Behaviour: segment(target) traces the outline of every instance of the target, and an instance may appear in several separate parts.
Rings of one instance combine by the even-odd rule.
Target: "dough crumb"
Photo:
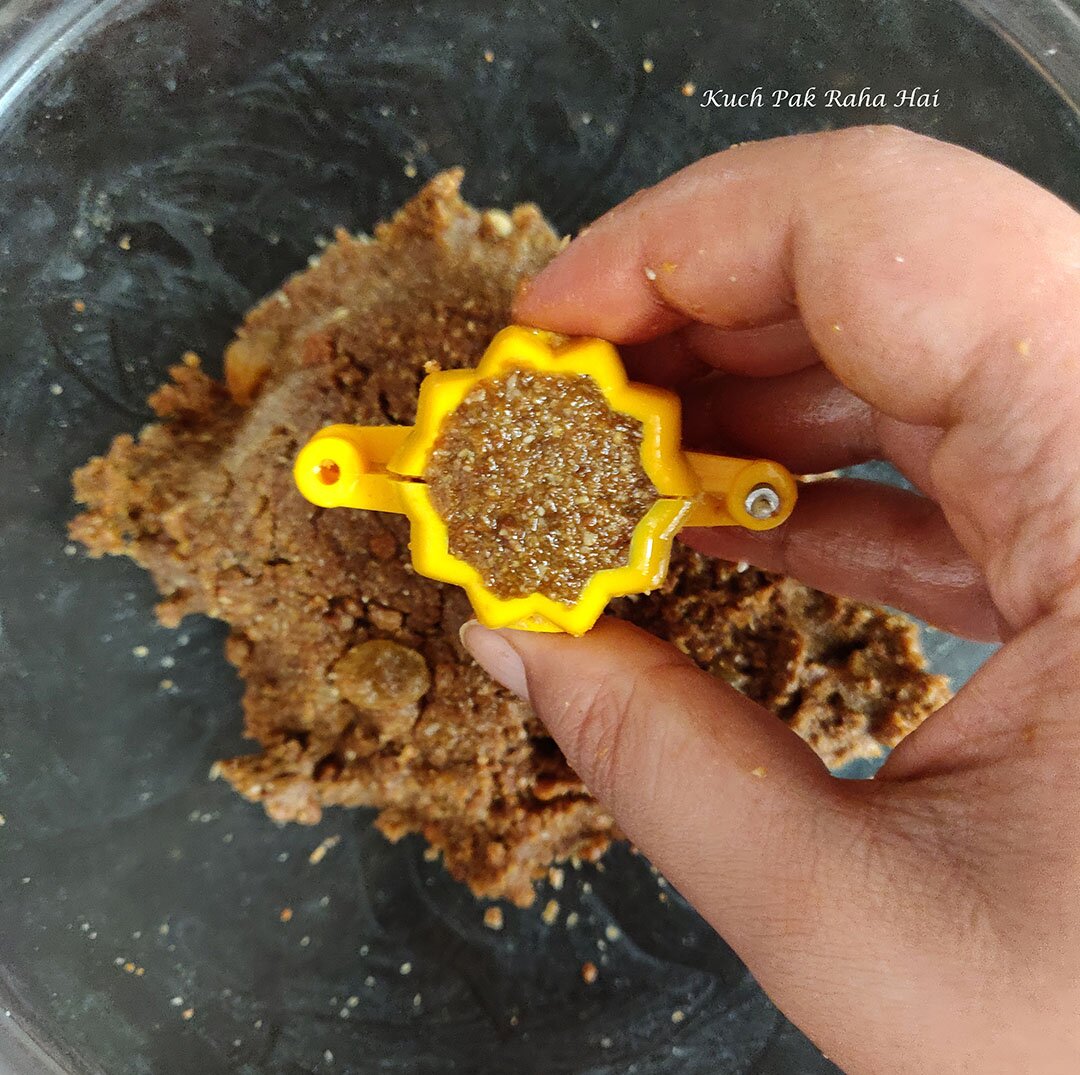
[[[340,843],[341,839],[340,835],[333,835],[327,837],[318,845],[313,849],[309,855],[308,860],[311,865],[317,865],[325,858],[328,852],[334,848]]]

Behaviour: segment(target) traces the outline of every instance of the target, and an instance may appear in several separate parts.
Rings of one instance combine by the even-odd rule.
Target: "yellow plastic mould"
[[[406,514],[411,522],[411,558],[417,573],[465,588],[479,621],[487,626],[583,634],[592,626],[613,597],[656,589],[667,573],[673,538],[681,527],[738,525],[755,531],[777,527],[789,517],[797,496],[793,476],[778,463],[682,451],[680,444],[681,405],[674,393],[628,381],[616,347],[601,338],[560,338],[546,331],[513,325],[497,333],[476,369],[435,372],[421,383],[414,427],[335,425],[319,430],[300,451],[293,470],[298,488],[309,501],[322,507],[347,507]],[[660,496],[633,531],[627,565],[595,572],[572,606],[537,593],[501,600],[485,586],[476,568],[450,553],[448,528],[434,507],[422,477],[444,420],[458,407],[477,383],[518,367],[547,373],[589,376],[596,382],[612,409],[637,419],[644,427],[640,461]]]

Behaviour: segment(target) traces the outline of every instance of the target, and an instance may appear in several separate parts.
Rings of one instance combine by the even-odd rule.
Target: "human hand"
[[[824,471],[874,457],[890,459],[926,496],[866,483],[828,480],[804,486],[795,515],[779,530],[757,536],[729,527],[685,535],[700,550],[794,575],[819,588],[898,606],[957,632],[1006,642],[952,701],[898,747],[872,782],[837,781],[783,723],[645,632],[608,619],[583,638],[466,627],[465,645],[494,677],[530,700],[578,773],[636,843],[732,945],[780,1008],[848,1073],[1076,1072],[1080,1062],[1080,217],[1052,195],[1003,167],[955,147],[890,128],[864,128],[743,145],[703,159],[613,209],[579,236],[518,296],[514,320],[568,333],[600,336],[622,344],[632,376],[679,388],[714,369],[687,394],[685,425],[691,447],[775,458],[798,472]]]

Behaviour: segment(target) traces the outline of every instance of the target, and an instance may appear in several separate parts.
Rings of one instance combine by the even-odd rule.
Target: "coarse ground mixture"
[[[477,568],[487,587],[501,598],[523,597],[535,592],[572,605],[595,572],[627,565],[633,530],[659,496],[641,463],[642,425],[637,419],[612,411],[598,385],[589,376],[542,374],[523,368],[480,383],[446,419],[424,474],[434,506],[448,526],[450,552]]]
[[[254,752],[219,762],[215,771],[276,820],[315,823],[326,806],[376,806],[377,824],[390,839],[419,831],[475,894],[530,904],[534,882],[554,861],[597,858],[618,834],[608,813],[592,800],[530,709],[493,683],[461,649],[457,629],[471,612],[463,592],[415,575],[409,561],[404,517],[313,507],[296,490],[290,469],[297,451],[318,428],[333,422],[410,423],[424,370],[474,366],[494,333],[508,322],[513,289],[553,257],[561,242],[534,205],[478,213],[459,198],[460,168],[437,175],[371,238],[340,233],[319,260],[250,311],[226,355],[226,383],[211,379],[190,354],[150,400],[160,418],[135,437],[124,435],[74,474],[75,495],[85,507],[70,530],[94,554],[127,554],[151,573],[162,595],[157,617],[168,627],[196,612],[223,619],[232,627],[225,653],[245,682],[244,719]],[[772,709],[834,766],[894,744],[947,698],[945,681],[926,672],[913,625],[899,616],[677,548],[666,583],[652,595],[616,601],[611,610],[679,646],[702,666]]]

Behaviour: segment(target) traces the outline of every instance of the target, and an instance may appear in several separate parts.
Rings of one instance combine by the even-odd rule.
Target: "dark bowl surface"
[[[536,200],[560,230],[570,232],[641,187],[730,142],[863,122],[895,122],[970,146],[1018,168],[1075,203],[1080,202],[1080,139],[1074,110],[1018,49],[954,3],[905,0],[798,0],[762,4],[544,3],[210,0],[197,4],[85,0],[57,5],[14,2],[0,7],[0,515],[0,1070],[128,1073],[470,1072],[814,1075],[837,1070],[775,1010],[728,948],[640,858],[619,847],[599,867],[571,871],[557,900],[580,924],[545,927],[538,910],[508,910],[501,933],[482,928],[479,906],[409,839],[392,847],[370,828],[370,813],[330,811],[319,828],[278,827],[207,775],[212,760],[243,751],[238,684],[222,655],[223,627],[197,618],[170,632],[154,623],[150,581],[129,561],[90,562],[66,541],[71,469],[150,417],[143,399],[185,348],[200,351],[212,368],[243,311],[297,268],[336,225],[368,230],[442,166],[466,165],[465,195],[481,206]],[[939,90],[933,108],[710,108],[679,90],[687,81],[704,88]],[[986,651],[929,633],[933,662],[962,682]],[[328,835],[343,837],[321,864],[308,854]],[[598,982],[586,987],[578,971],[587,959],[601,967]]]

